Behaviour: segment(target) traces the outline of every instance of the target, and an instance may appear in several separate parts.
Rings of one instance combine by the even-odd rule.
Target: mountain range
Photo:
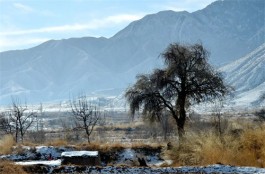
[[[214,2],[203,9],[192,13],[185,12],[164,11],[148,15],[139,20],[132,22],[125,28],[110,38],[103,37],[97,38],[90,37],[65,39],[61,40],[51,40],[30,49],[0,52],[0,103],[5,104],[10,102],[12,96],[27,100],[29,102],[41,102],[57,100],[67,100],[72,95],[76,95],[79,93],[86,93],[90,95],[99,96],[119,95],[125,89],[134,82],[136,75],[140,73],[148,73],[154,68],[162,65],[159,56],[169,44],[174,42],[190,44],[199,42],[203,44],[210,53],[210,63],[223,71],[228,82],[236,87],[236,95],[238,96],[257,87],[264,82],[264,68],[255,68],[252,74],[248,76],[243,73],[244,64],[249,64],[249,67],[254,66],[259,66],[264,67],[264,51],[260,53],[263,54],[262,63],[256,63],[255,59],[260,56],[252,56],[260,47],[263,51],[265,40],[265,13],[265,0],[220,0]],[[249,83],[245,84],[243,80],[236,80],[250,78]],[[233,61],[240,61],[242,67],[237,67],[238,63],[233,63]],[[246,61],[247,57],[254,58],[248,61]],[[263,77],[257,77],[258,73]],[[254,79],[255,83],[251,83]]]

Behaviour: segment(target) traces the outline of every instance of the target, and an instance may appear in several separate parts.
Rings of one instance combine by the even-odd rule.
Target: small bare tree
[[[46,139],[46,135],[45,135],[46,133],[44,129],[44,120],[43,118],[45,115],[46,114],[43,108],[43,104],[41,102],[40,105],[38,109],[36,115],[37,113],[37,116],[34,121],[34,127],[32,124],[32,130],[27,133],[28,134],[28,138],[32,141],[36,143],[44,143]]]
[[[88,143],[90,143],[90,136],[92,133],[94,129],[94,128],[99,121],[100,119],[100,113],[97,107],[93,105],[92,104],[87,98],[86,96],[81,96],[76,99],[74,99],[71,101],[70,102],[71,107],[73,116],[74,116],[76,122],[76,126],[75,129],[81,129],[85,130],[86,135]]]
[[[12,124],[11,124],[9,120],[9,115],[11,115],[7,112],[4,112],[0,113],[0,131],[5,133],[6,134],[13,134],[14,132],[14,128]]]
[[[224,101],[221,99],[216,99],[213,103],[213,109],[212,107],[213,113],[213,115],[218,119],[216,120],[215,121],[215,127],[220,137],[221,137],[223,132],[222,129],[221,123],[222,119],[221,116],[222,118],[222,110],[224,107]]]
[[[10,117],[10,122],[14,125],[15,131],[15,139],[17,143],[18,141],[19,134],[23,144],[25,134],[29,128],[33,123],[35,120],[37,116],[38,115],[34,112],[29,110],[26,104],[24,106],[20,104],[19,100],[17,99],[12,99],[12,107]]]

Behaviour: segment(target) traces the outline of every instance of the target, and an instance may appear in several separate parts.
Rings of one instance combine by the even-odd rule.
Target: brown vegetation
[[[75,145],[75,148],[79,150],[96,150],[102,152],[107,152],[121,150],[127,148],[137,149],[140,148],[145,149],[143,148],[150,149],[162,148],[162,144],[154,143],[132,143],[128,144],[116,143],[111,144],[113,143],[108,144],[104,143],[92,142],[94,143],[85,143],[77,145]]]
[[[64,139],[56,139],[51,141],[50,141],[46,143],[46,145],[51,146],[59,147],[60,146],[66,146],[70,143],[68,142]]]
[[[12,136],[10,135],[4,135],[2,139],[0,141],[0,154],[8,154],[12,152],[12,148],[15,143],[15,142]]]
[[[165,151],[165,157],[174,160],[174,166],[187,165],[202,165],[217,164],[217,163],[229,165],[246,166],[265,167],[265,125],[262,126],[255,126],[246,128],[240,131],[227,130],[225,134],[221,137],[213,130],[209,130],[203,131],[196,133],[189,133],[183,143],[176,145],[170,150]]]
[[[7,161],[0,160],[0,174],[26,174],[28,173],[23,170],[23,166],[17,165],[14,164],[14,163]]]

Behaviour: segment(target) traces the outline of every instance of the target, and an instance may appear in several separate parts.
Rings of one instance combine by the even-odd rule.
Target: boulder
[[[61,160],[62,160],[61,164],[64,165],[71,164],[78,165],[95,166],[99,166],[101,165],[100,158],[98,151],[70,151],[66,152],[63,152],[61,155]]]

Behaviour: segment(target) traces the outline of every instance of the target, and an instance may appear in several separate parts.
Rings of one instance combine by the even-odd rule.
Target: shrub
[[[265,109],[262,109],[256,112],[255,111],[255,115],[259,118],[260,121],[265,121]]]
[[[260,167],[265,167],[265,127],[263,126],[264,127],[260,127],[253,129],[248,130],[243,133],[240,140],[238,150],[239,148],[236,160],[238,165],[248,165]]]

